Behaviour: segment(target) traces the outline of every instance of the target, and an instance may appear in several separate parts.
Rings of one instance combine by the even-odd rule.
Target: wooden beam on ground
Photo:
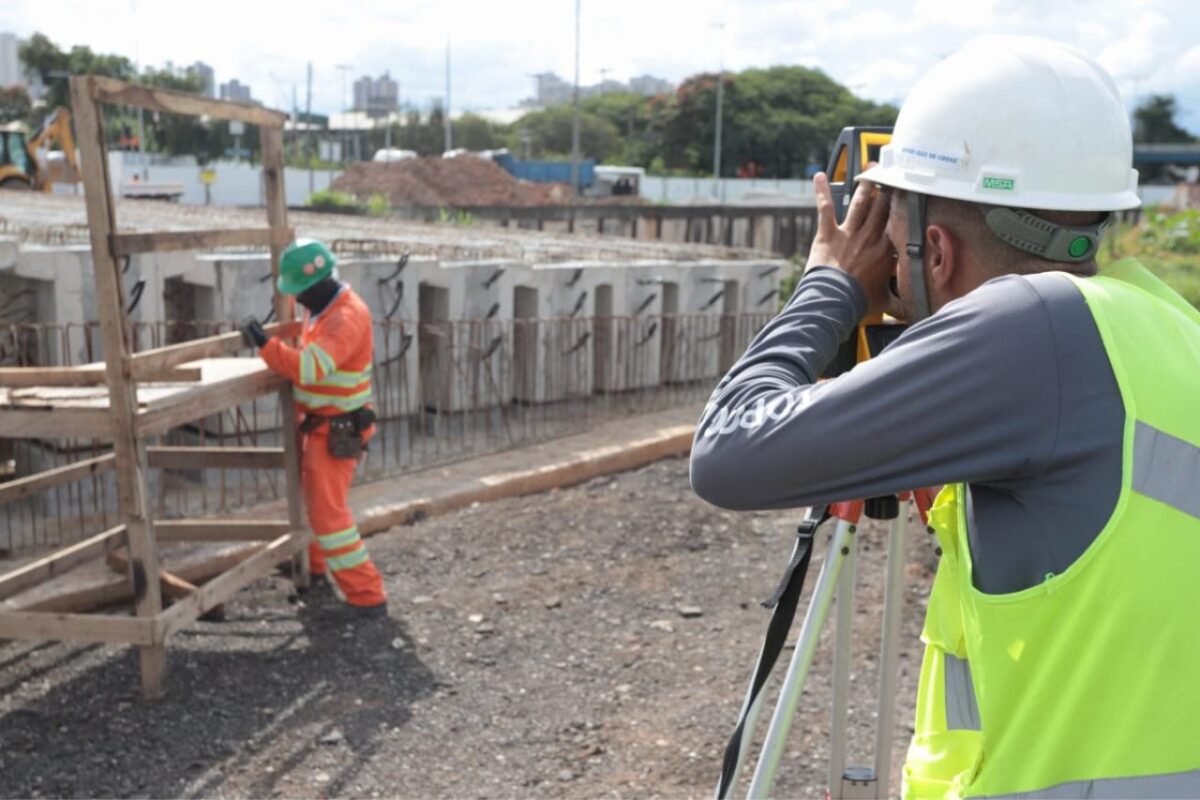
[[[269,248],[275,236],[283,236],[287,240],[293,238],[294,232],[290,229],[275,235],[271,228],[253,229],[219,229],[117,234],[112,235],[112,250],[118,258],[139,253],[190,250],[201,250],[222,247],[248,247]]]
[[[311,538],[306,530],[290,532],[279,537],[255,554],[201,587],[191,596],[177,603],[162,613],[156,622],[155,638],[158,643],[164,642],[171,635],[186,626],[206,612],[223,603],[248,584],[267,574],[279,564],[305,549]]]
[[[87,76],[91,83],[91,98],[98,102],[137,107],[174,114],[191,115],[206,115],[225,120],[237,120],[252,125],[282,127],[287,118],[284,113],[259,106],[212,99],[194,94],[135,85],[107,77]]]
[[[0,484],[0,506],[29,496],[35,493],[52,487],[85,479],[112,469],[115,463],[115,456],[111,453],[101,456],[76,462],[71,464],[37,473],[20,479]]]
[[[134,378],[139,381],[150,380],[152,376],[179,365],[204,358],[229,356],[247,348],[239,331],[227,333],[135,353],[132,357]],[[298,333],[299,322],[275,323],[264,327],[268,335],[290,337]]]
[[[41,641],[72,641],[76,642],[130,644],[148,646],[154,645],[155,619],[106,615],[75,614],[40,611],[0,611],[0,639],[25,639]]]
[[[0,368],[0,385],[8,387],[52,387],[105,385],[107,381],[104,364],[88,364],[74,367],[36,367]],[[195,382],[201,380],[202,376],[200,367],[175,367],[156,373],[149,373],[141,380],[161,382]]]
[[[128,580],[124,577],[99,584],[88,586],[21,605],[19,611],[45,611],[63,613],[82,612],[131,600],[133,596],[132,588]],[[198,585],[230,569],[248,558],[261,551],[262,545],[248,545],[226,550],[200,562],[177,566],[172,570],[172,574],[189,583]]]
[[[194,584],[170,572],[163,570],[160,574],[160,587],[163,594],[173,600],[182,600],[194,593],[198,587]],[[124,575],[128,573],[129,567],[129,561],[126,553],[122,550],[115,550],[106,554],[106,562],[110,569],[119,574]]]
[[[213,519],[178,519],[157,521],[156,526],[157,538],[160,543],[171,542],[223,542],[246,541],[269,541],[286,533],[291,528],[286,520],[235,520]]]
[[[124,545],[126,540],[124,524],[113,528],[89,538],[75,545],[62,549],[10,572],[0,577],[0,600],[10,597],[23,591],[67,572],[79,565]]]

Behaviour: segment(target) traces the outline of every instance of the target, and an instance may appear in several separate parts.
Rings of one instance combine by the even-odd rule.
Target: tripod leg
[[[819,641],[820,631],[828,615],[844,560],[849,553],[855,526],[850,522],[839,520],[820,572],[772,719],[752,781],[749,792],[750,798],[765,798],[769,796],[777,769],[782,756],[792,719]]]
[[[836,592],[836,634],[833,658],[833,704],[831,720],[831,731],[828,796],[834,800],[842,797],[841,788],[845,767],[846,754],[849,675],[852,652],[853,613],[856,573],[855,569],[857,545],[857,538],[852,536],[848,546],[850,552],[845,556]]]
[[[906,509],[902,508],[900,514],[892,520],[889,541],[888,566],[880,663],[880,683],[875,752],[876,798],[887,798],[890,784],[899,646],[899,639],[905,595],[905,563],[907,526]]]

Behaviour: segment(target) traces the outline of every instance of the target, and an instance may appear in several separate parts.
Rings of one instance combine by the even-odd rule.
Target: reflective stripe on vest
[[[293,387],[293,394],[296,400],[311,409],[331,406],[345,412],[352,411],[369,403],[371,399],[371,392],[370,388],[352,395],[331,395],[321,394],[297,387]]]
[[[987,796],[986,800],[1109,800],[1128,800],[1132,798],[1152,798],[1156,800],[1189,800],[1200,797],[1200,769],[1186,772],[1162,775],[1112,778],[1066,783],[1035,791],[1016,794]]]
[[[968,662],[946,653],[944,669],[945,691],[944,689],[946,724],[947,730],[980,730],[979,712]]]
[[[1134,441],[1133,490],[1159,501],[1195,518],[1200,518],[1200,448],[1139,421],[1136,425]]]

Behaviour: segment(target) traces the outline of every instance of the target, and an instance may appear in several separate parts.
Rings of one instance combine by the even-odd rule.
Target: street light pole
[[[575,1],[575,63],[573,97],[572,144],[572,165],[571,172],[573,196],[577,198],[579,194],[580,172],[580,131],[579,98],[580,48],[580,0]]]
[[[721,161],[723,88],[723,36],[724,22],[718,26],[720,33],[720,40],[719,50],[720,54],[719,69],[716,93],[714,156],[713,174],[714,178],[714,196],[719,202],[722,198],[720,189],[721,171]]]
[[[444,153],[449,152],[452,148],[452,128],[450,115],[451,93],[451,39],[448,33],[446,44],[445,92],[444,127]]]
[[[347,106],[347,82],[349,72],[353,69],[352,65],[343,64],[339,64],[335,67],[343,72],[342,123],[342,129],[340,139],[341,150],[340,157],[341,162],[345,164],[347,160],[348,140],[348,134],[347,127],[348,123]]]

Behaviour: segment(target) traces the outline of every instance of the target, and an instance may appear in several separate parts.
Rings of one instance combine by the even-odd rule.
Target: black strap
[[[819,525],[829,518],[828,508],[812,509],[798,528],[796,544],[780,583],[769,599],[762,603],[763,607],[774,609],[758,659],[750,689],[736,725],[725,750],[720,781],[716,796],[721,799],[727,797],[742,748],[742,738],[747,717],[757,698],[764,687],[784,645],[793,622],[811,559],[813,538]]]

